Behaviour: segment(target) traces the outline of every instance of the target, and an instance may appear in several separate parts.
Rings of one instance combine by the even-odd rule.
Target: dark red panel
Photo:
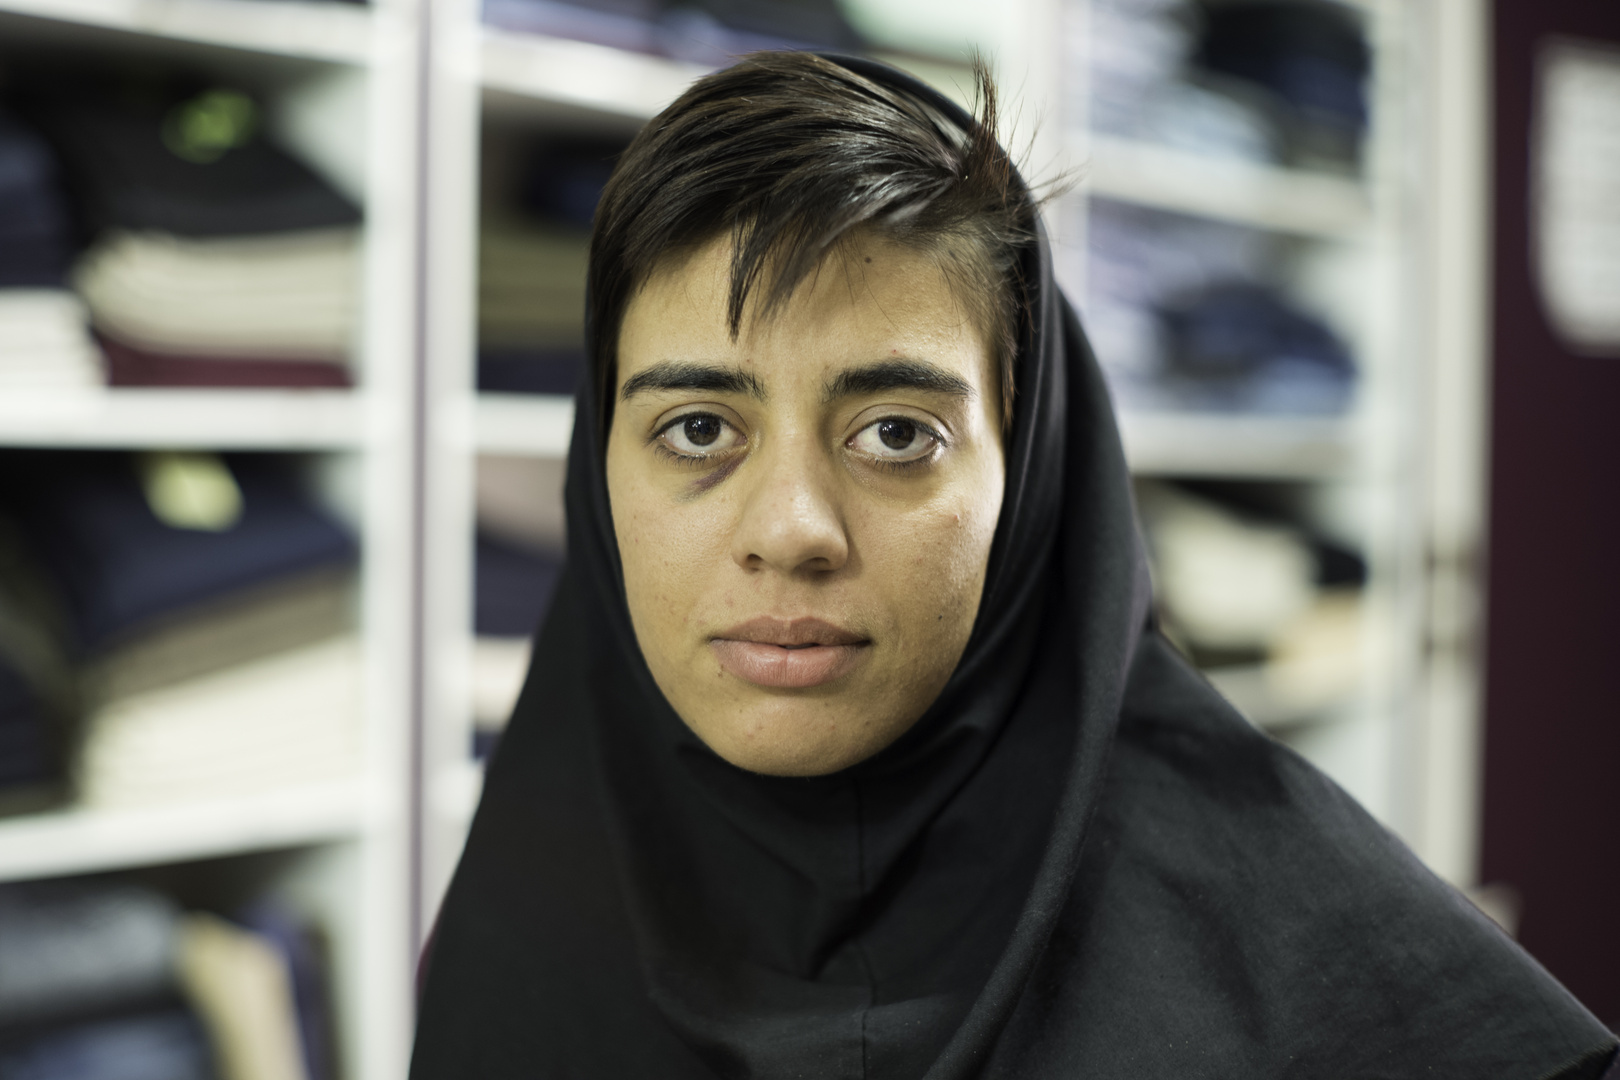
[[[1482,878],[1515,886],[1524,899],[1521,942],[1611,1027],[1620,1022],[1620,359],[1575,356],[1559,343],[1543,313],[1531,274],[1530,147],[1534,61],[1538,45],[1554,34],[1620,44],[1620,0],[1496,0],[1494,7],[1494,347],[1483,855]]]

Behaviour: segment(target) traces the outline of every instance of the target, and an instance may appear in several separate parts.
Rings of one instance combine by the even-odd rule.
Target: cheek
[[[714,520],[713,508],[673,501],[663,489],[610,469],[609,486],[614,526],[624,576],[627,603],[637,637],[649,662],[657,666],[657,657],[677,651],[684,640],[681,631],[705,589],[712,563],[724,552],[715,546],[723,533]]]
[[[965,643],[976,615],[1001,502],[1000,474],[976,477],[974,482],[950,486],[929,503],[901,516],[875,515],[869,523],[874,581],[883,583],[898,636],[921,649],[948,651],[953,666],[956,653]]]

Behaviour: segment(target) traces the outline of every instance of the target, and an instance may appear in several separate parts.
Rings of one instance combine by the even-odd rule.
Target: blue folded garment
[[[329,1005],[323,959],[305,928],[288,910],[272,901],[261,901],[237,913],[232,921],[260,935],[280,953],[289,971],[307,1080],[329,1080],[334,1071],[329,1023]]]
[[[533,347],[528,348],[480,349],[478,354],[477,381],[478,391],[485,392],[561,395],[572,396],[586,367],[586,359],[582,349],[566,347],[558,348]]]
[[[360,209],[309,168],[270,142],[261,108],[251,95],[228,87],[109,78],[100,72],[52,71],[21,79],[15,95],[20,112],[52,142],[74,191],[84,226],[93,233],[108,228],[161,231],[190,236],[246,235],[353,225],[361,219]]]
[[[129,455],[92,453],[19,453],[0,460],[0,509],[15,520],[35,559],[46,571],[64,606],[76,646],[83,652],[96,652],[153,621],[242,590],[308,571],[353,563],[357,546],[347,530],[303,495],[284,461],[260,455],[235,455],[228,461],[242,495],[242,517],[230,528],[217,532],[171,527],[153,515]]]
[[[0,287],[53,286],[61,283],[75,248],[74,233],[55,160],[46,141],[11,117],[0,113]]]
[[[57,1029],[0,1050],[0,1076],[8,1080],[216,1080],[216,1071],[206,1033],[196,1019],[184,1010],[176,1009],[144,1015],[105,1020]]]
[[[559,560],[479,534],[476,541],[475,560],[475,630],[477,634],[495,636],[528,636],[535,632],[549,605],[561,568]]]
[[[1203,290],[1162,311],[1171,342],[1168,368],[1162,380],[1183,395],[1184,405],[1268,413],[1325,414],[1340,412],[1349,406],[1357,372],[1349,350],[1325,323],[1295,306],[1274,289],[1250,284],[1230,284]]]
[[[0,656],[0,792],[53,779],[57,769],[48,716],[33,689],[21,673]]]
[[[180,911],[165,895],[134,884],[87,881],[0,883],[0,1027],[53,1023],[90,1013],[126,1009],[173,998],[175,988],[172,963]]]

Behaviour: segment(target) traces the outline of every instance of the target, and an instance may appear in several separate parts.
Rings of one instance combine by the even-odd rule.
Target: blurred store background
[[[1620,707],[1611,688],[1620,636],[1620,5],[1590,0],[608,0],[0,0],[0,1076],[30,1080],[394,1078],[405,1074],[414,958],[453,866],[563,557],[562,478],[582,349],[583,266],[592,209],[618,149],[693,77],[753,48],[805,47],[876,54],[961,95],[971,49],[992,60],[1030,173],[1075,181],[1047,212],[1062,280],[1080,307],[1118,403],[1167,629],[1252,721],[1318,763],[1525,944],[1605,1020],[1620,1024]]]

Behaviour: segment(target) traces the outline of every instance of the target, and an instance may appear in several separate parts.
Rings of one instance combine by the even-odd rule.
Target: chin
[[[872,756],[899,737],[911,725],[876,723],[869,710],[855,707],[830,713],[825,702],[800,699],[723,717],[681,714],[683,719],[698,737],[720,757],[736,767],[758,774],[785,777],[809,777],[833,774]]]

